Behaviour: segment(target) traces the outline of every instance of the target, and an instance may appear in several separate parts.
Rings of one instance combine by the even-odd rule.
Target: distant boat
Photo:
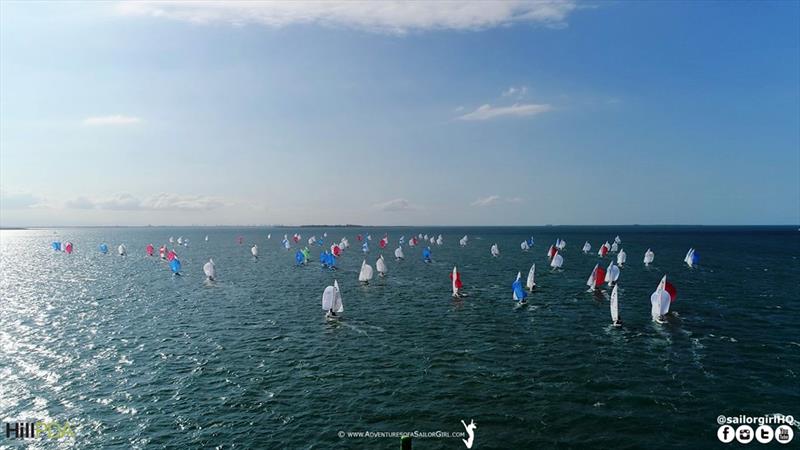
[[[67,254],[71,254],[73,250],[73,245],[71,242],[67,242],[64,247],[64,250]]]
[[[267,235],[267,238],[268,240],[271,239],[271,233]]]
[[[256,244],[251,247],[251,253],[253,257],[258,258],[258,249],[257,244]]]
[[[624,266],[625,263],[627,258],[627,255],[623,248],[621,249],[617,256],[617,265],[622,266]]]
[[[646,266],[650,265],[654,260],[654,253],[649,247],[645,253],[643,261]]]
[[[590,292],[591,291],[601,288],[600,287],[604,281],[606,270],[598,264],[596,264],[591,272],[590,276],[587,280],[586,284],[589,288]]]
[[[376,260],[376,269],[379,274],[379,276],[384,277],[388,271],[383,255],[379,255],[381,256]]]
[[[695,267],[699,262],[699,255],[694,248],[690,248],[690,249],[687,253],[685,259],[684,257],[684,262],[691,268]]]
[[[498,245],[495,243],[491,246],[490,251],[492,256],[494,257],[498,257],[500,253]]]
[[[673,285],[667,281],[667,277],[665,274],[655,291],[651,296],[651,312],[652,320],[658,323],[665,323],[665,317],[669,312],[671,304],[677,297],[677,292]]]
[[[520,245],[522,251],[528,251],[530,247],[529,246],[527,241],[522,241]]]
[[[604,281],[610,286],[614,286],[618,279],[620,275],[620,271],[619,267],[615,265],[612,260],[606,270]]]
[[[183,243],[183,237],[181,236],[180,235],[177,239],[177,243],[178,245],[182,245]]]
[[[298,249],[295,254],[296,266],[301,266],[305,264],[306,263],[306,259],[305,255],[301,249]]]
[[[532,292],[536,285],[535,280],[535,262],[531,267],[528,274],[526,282],[526,287]]]
[[[53,250],[56,251],[61,251],[61,242],[57,241],[53,241],[51,245]]]
[[[452,296],[455,298],[459,298],[465,295],[461,291],[463,285],[460,276],[455,265],[451,274],[450,274],[452,289]]]
[[[515,280],[512,285],[512,298],[520,304],[526,303],[527,294],[523,288],[521,280],[521,272],[518,272]]]
[[[584,254],[588,254],[591,250],[591,244],[587,241],[586,241],[582,248],[582,250]]]
[[[413,237],[409,240],[409,246],[413,247],[417,245],[418,241],[417,237],[415,237],[411,236]]]
[[[118,247],[118,253],[120,256],[124,256],[127,254],[127,250],[125,245],[124,244],[120,244]]]
[[[615,253],[618,252],[619,247],[617,242],[613,242],[611,245],[610,250],[611,253]]]
[[[146,254],[151,257],[154,255],[154,247],[152,244],[148,244],[146,247]],[[107,249],[106,250],[107,252]]]
[[[286,234],[285,234],[283,239],[282,240],[282,244],[284,248],[284,249],[288,251],[291,248],[291,244]]]
[[[405,242],[405,236],[404,235],[399,238],[398,243],[401,247]]]
[[[566,241],[565,241],[561,239],[557,239],[556,244],[555,244],[558,250],[562,250],[564,249],[566,245]]]
[[[557,252],[553,255],[550,265],[553,269],[557,269],[562,267],[564,260],[562,256]]]
[[[322,308],[326,313],[326,318],[331,319],[336,318],[338,313],[339,314],[343,312],[343,304],[341,294],[337,280],[335,280],[333,286],[327,286],[323,292],[322,301]]]
[[[385,235],[379,242],[379,247],[383,249],[384,248],[388,245],[389,239],[388,240],[388,235]]]
[[[101,243],[98,248],[101,254],[107,254],[109,250],[108,247],[109,246],[105,243]]]
[[[619,318],[618,303],[618,290],[619,286],[618,284],[614,286],[611,294],[610,303],[610,311],[612,320],[612,324],[616,327],[621,326],[621,322]]]
[[[362,245],[362,252],[366,254],[367,253],[369,252],[369,245],[367,240],[365,240]]]
[[[175,258],[170,261],[170,267],[174,275],[180,275],[181,265],[181,261],[177,258]]]
[[[610,244],[606,241],[598,250],[598,256],[602,258],[606,256],[610,248]]]
[[[215,265],[213,261],[213,259],[209,259],[209,261],[204,264],[203,269],[205,275],[208,281],[214,281],[215,279],[216,272],[215,271]]]
[[[209,239],[209,237],[207,234],[204,239],[207,243]]]
[[[435,243],[439,246],[443,245],[443,238],[441,234],[440,233],[436,239]]]
[[[166,245],[162,245],[159,249],[159,254],[161,259],[166,259],[166,254],[167,252]]]
[[[365,262],[367,260],[363,260],[359,274],[359,278],[358,278],[361,283],[368,284],[373,277],[373,268]]]
[[[551,245],[548,250],[547,254],[548,258],[552,259],[557,253],[558,251],[557,247],[555,245]]]
[[[461,247],[465,247],[467,245],[468,241],[468,237],[469,236],[465,235],[459,240],[459,244]]]
[[[614,239],[614,243],[619,244],[623,243],[622,242],[622,241],[618,234]]]
[[[399,246],[395,249],[394,253],[396,260],[403,260],[404,258],[404,254],[403,250],[401,246]]]
[[[422,257],[423,261],[427,263],[431,263],[432,261],[431,255],[431,251],[430,247],[425,247],[422,252]]]
[[[173,259],[177,258],[177,254],[174,250],[170,250],[167,254],[167,258],[166,258],[170,263]]]
[[[169,243],[171,243],[171,244],[175,242],[174,239],[174,237],[170,236],[169,239]]]
[[[331,254],[332,254],[337,257],[341,255],[341,251],[342,251],[340,246],[335,244],[332,244],[330,250]]]

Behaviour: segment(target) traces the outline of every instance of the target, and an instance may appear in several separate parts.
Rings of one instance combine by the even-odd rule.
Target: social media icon
[[[740,443],[745,444],[750,443],[753,439],[753,429],[748,425],[740,425],[736,430],[736,438]]]
[[[756,429],[755,433],[755,437],[760,443],[765,444],[771,442],[774,436],[774,431],[770,426],[766,425],[761,425]]]
[[[733,427],[730,425],[723,425],[719,427],[717,434],[719,440],[724,443],[729,443],[733,441],[735,437],[735,433]]]
[[[794,433],[791,427],[787,425],[780,425],[775,431],[775,435],[774,437],[779,443],[784,444],[788,444],[793,438]]]

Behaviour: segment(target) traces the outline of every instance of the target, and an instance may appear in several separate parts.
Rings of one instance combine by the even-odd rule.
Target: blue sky
[[[0,3],[0,224],[4,226],[81,225],[336,223],[500,225],[541,224],[800,224],[800,5],[796,2],[553,2],[391,3],[190,3]]]

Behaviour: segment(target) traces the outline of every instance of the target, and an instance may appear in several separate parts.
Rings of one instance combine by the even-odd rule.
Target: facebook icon
[[[734,428],[730,425],[721,425],[718,430],[717,435],[719,440],[724,443],[728,443],[732,442],[735,437]]]

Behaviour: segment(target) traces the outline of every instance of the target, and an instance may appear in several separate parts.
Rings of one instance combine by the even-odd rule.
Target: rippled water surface
[[[795,228],[537,227],[529,228],[328,228],[328,242],[346,235],[351,242],[335,273],[318,267],[319,248],[311,247],[312,265],[294,268],[294,254],[279,247],[282,234],[322,235],[321,229],[265,229],[139,228],[0,231],[0,415],[5,420],[30,418],[70,422],[77,437],[60,445],[87,448],[399,448],[398,438],[340,439],[338,431],[464,431],[460,420],[477,422],[474,448],[531,448],[544,446],[614,448],[702,447],[716,443],[717,415],[800,414],[800,314],[800,232]],[[619,234],[629,260],[620,277],[620,307],[624,327],[611,328],[607,292],[599,297],[586,292],[585,281],[597,260],[596,247]],[[380,253],[377,240],[387,231],[392,242],[385,252],[390,274],[365,287],[356,282],[362,255],[355,234],[372,233],[371,265]],[[651,323],[649,296],[665,272],[678,290],[674,316],[664,326]],[[444,235],[444,246],[433,246],[433,264],[422,263],[419,248],[405,248],[406,261],[396,262],[390,256],[398,237],[419,232]],[[175,247],[183,264],[183,276],[173,277],[165,262],[145,255],[146,244],[163,245],[170,236],[189,238],[189,247]],[[536,262],[538,288],[525,308],[514,308],[510,286],[518,270],[525,272]],[[320,307],[321,292],[336,278],[341,286],[345,310],[340,322],[327,322]],[[546,248],[558,237],[567,240],[563,272],[547,270]],[[448,273],[457,264],[470,297],[452,301]],[[414,448],[465,448],[460,438],[414,440]],[[211,256],[217,264],[217,282],[205,283],[201,265]],[[689,269],[681,260],[689,247],[696,247],[702,258],[698,268]],[[52,240],[75,243],[72,255],[50,249]],[[655,263],[647,269],[640,261],[647,247],[655,251]],[[531,252],[521,252],[519,243],[532,234],[537,241]],[[117,244],[126,243],[129,256],[116,256]],[[488,248],[497,241],[501,256],[492,259]],[[579,250],[586,239],[595,251],[585,256]],[[109,243],[109,256],[97,252],[99,242]],[[261,256],[254,260],[248,248],[257,242]],[[456,243],[464,233],[471,237],[466,249]]]

